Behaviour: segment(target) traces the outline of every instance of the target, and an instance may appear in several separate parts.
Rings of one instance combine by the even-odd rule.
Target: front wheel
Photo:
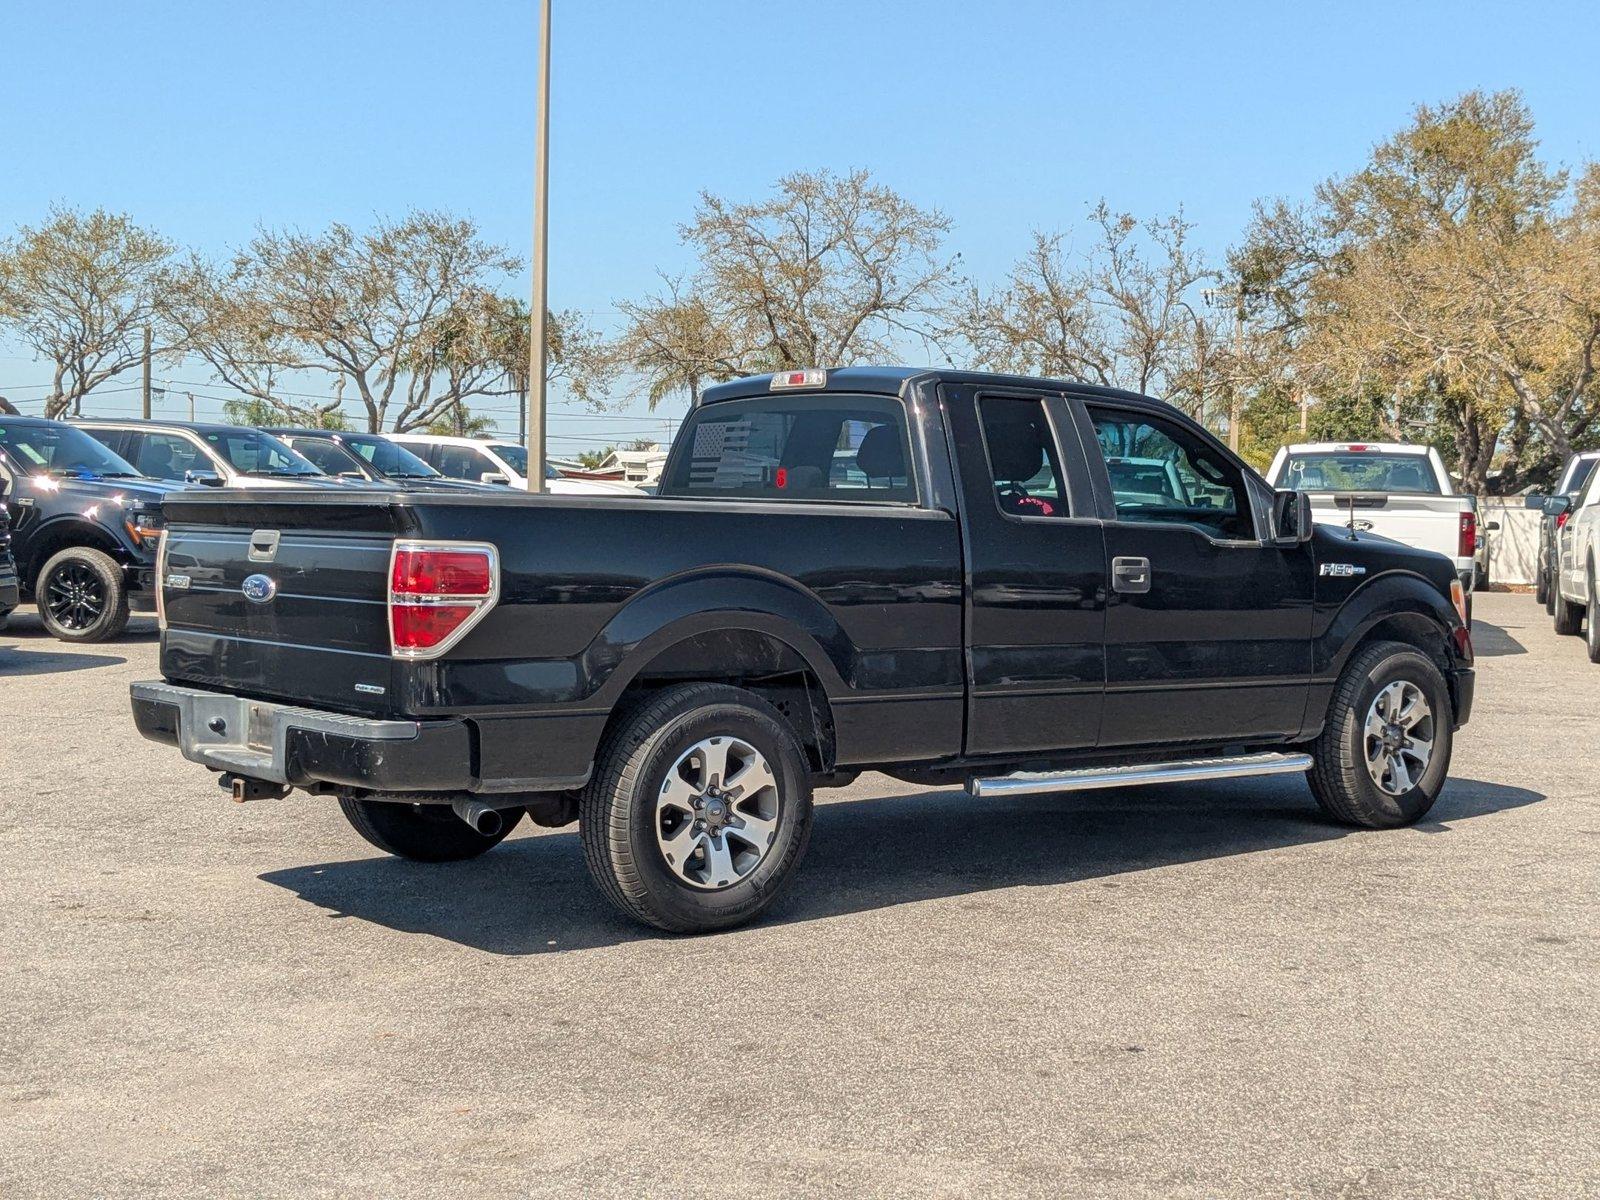
[[[808,763],[792,728],[777,710],[750,691],[723,685],[696,684],[670,688],[618,718],[601,745],[594,776],[580,799],[580,833],[589,870],[601,892],[627,917],[670,932],[709,932],[750,921],[772,903],[799,863],[809,839],[812,809]]]
[[[1592,562],[1587,571],[1587,591],[1588,603],[1586,609],[1588,615],[1585,641],[1589,659],[1593,663],[1600,663],[1600,609],[1596,608],[1600,600],[1600,592],[1597,588],[1595,568]]]
[[[1537,604],[1548,606],[1549,596],[1549,577],[1547,564],[1540,564],[1536,566],[1535,599]]]
[[[352,827],[368,842],[387,853],[416,861],[431,862],[463,861],[478,857],[500,843],[513,830],[523,814],[523,808],[498,809],[503,826],[493,835],[482,835],[457,816],[449,804],[413,804],[365,799],[342,794],[339,798],[340,808]]]
[[[54,637],[62,641],[88,643],[103,641],[121,635],[129,620],[129,606],[126,585],[120,565],[108,554],[90,547],[76,546],[60,551],[45,563],[35,584],[35,598],[43,624]]]
[[[1431,808],[1446,780],[1452,747],[1453,707],[1444,677],[1432,660],[1412,646],[1384,641],[1357,652],[1341,674],[1322,734],[1313,745],[1313,768],[1307,773],[1312,792],[1323,810],[1340,822],[1368,828],[1390,828],[1415,822]]]
[[[1584,614],[1584,608],[1567,600],[1561,590],[1559,573],[1552,582],[1553,596],[1553,619],[1555,632],[1560,635],[1574,635],[1580,632]]]

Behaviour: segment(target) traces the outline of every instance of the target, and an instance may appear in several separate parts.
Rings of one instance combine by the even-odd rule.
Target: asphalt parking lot
[[[698,940],[651,936],[616,917],[589,886],[574,832],[529,828],[478,862],[427,867],[379,857],[324,799],[230,804],[205,772],[136,737],[126,714],[125,683],[154,675],[155,630],[142,618],[124,642],[64,648],[23,613],[0,638],[0,1012],[0,1195],[708,1195],[1526,1196],[1600,1193],[1600,741],[1600,675],[1576,638],[1557,638],[1530,595],[1478,596],[1478,711],[1457,742],[1452,781],[1428,820],[1411,830],[1353,833],[1324,822],[1298,779],[982,802],[873,777],[824,797],[807,863],[775,915],[756,927]]]

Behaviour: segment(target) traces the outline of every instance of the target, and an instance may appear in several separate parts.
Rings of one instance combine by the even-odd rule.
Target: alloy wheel
[[[780,807],[776,776],[766,758],[752,744],[730,736],[714,736],[700,740],[683,752],[667,772],[656,803],[655,826],[658,845],[668,866],[681,881],[699,889],[718,890],[747,877],[765,859],[777,835]]]
[[[75,632],[87,630],[100,620],[106,609],[107,598],[105,582],[93,568],[83,563],[69,561],[50,574],[45,587],[44,604],[51,617],[60,627]]]
[[[1396,680],[1381,689],[1370,706],[1364,725],[1364,750],[1368,772],[1376,785],[1389,796],[1401,796],[1411,791],[1422,778],[1431,760],[1435,734],[1433,713],[1421,688],[1408,680]]]

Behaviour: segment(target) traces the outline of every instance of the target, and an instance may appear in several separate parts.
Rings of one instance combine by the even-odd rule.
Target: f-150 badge
[[[1366,567],[1354,564],[1341,562],[1323,562],[1319,568],[1319,574],[1324,576],[1341,577],[1347,577],[1363,575],[1366,573]]]

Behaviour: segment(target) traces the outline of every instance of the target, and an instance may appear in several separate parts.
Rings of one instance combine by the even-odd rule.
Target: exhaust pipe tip
[[[490,837],[498,835],[504,829],[504,820],[499,811],[477,799],[457,799],[452,804],[452,808],[456,815],[481,836]]]

